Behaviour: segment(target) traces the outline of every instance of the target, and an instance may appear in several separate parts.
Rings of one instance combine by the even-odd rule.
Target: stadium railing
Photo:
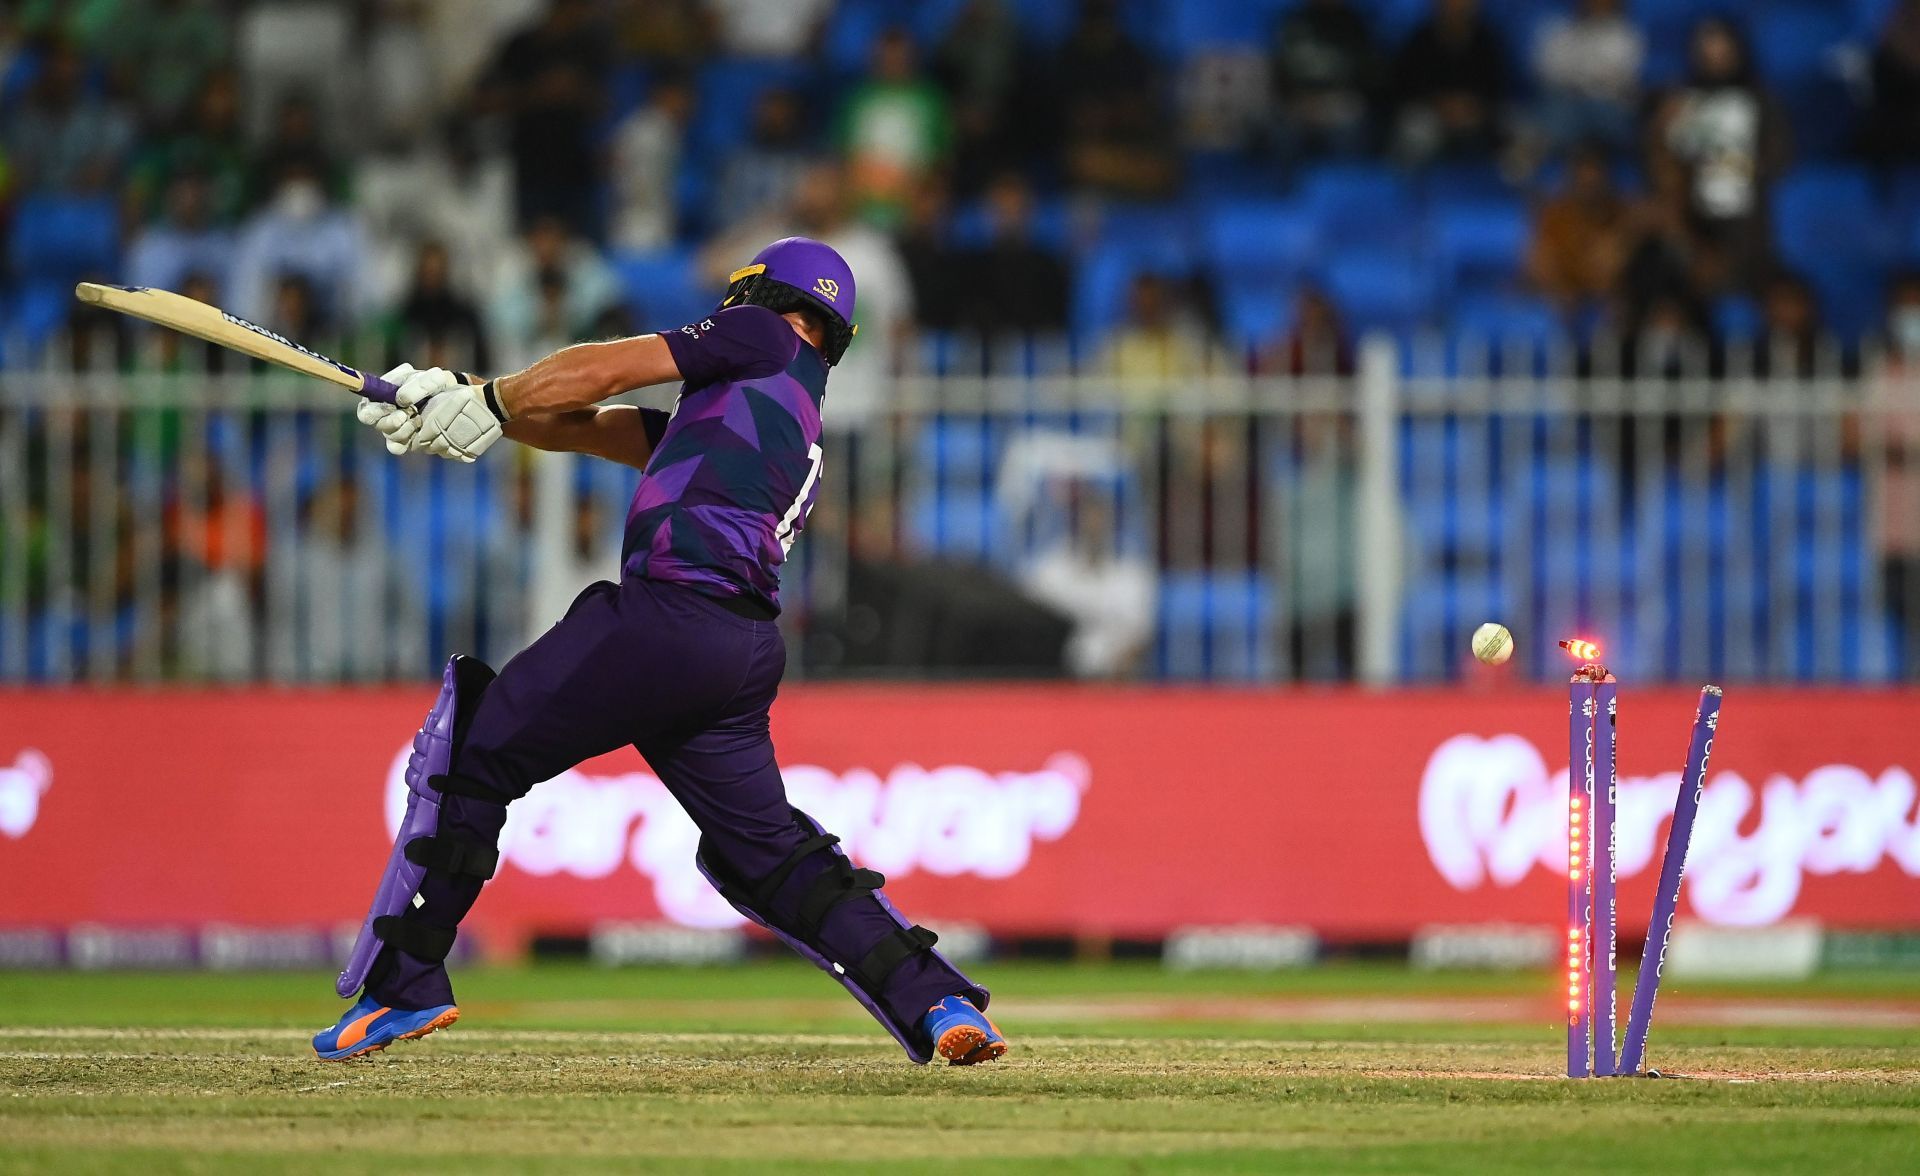
[[[1882,681],[1919,673],[1890,590],[1920,567],[1920,475],[1920,377],[1871,358],[1845,368],[1830,354],[1808,375],[1760,379],[1752,363],[1678,361],[1652,377],[1597,373],[1551,351],[1374,343],[1362,349],[1355,375],[1322,377],[906,376],[894,382],[884,414],[831,426],[819,502],[786,574],[795,676],[1043,674],[1064,660],[1084,673],[1214,682],[1447,680],[1470,672],[1465,637],[1481,620],[1500,619],[1520,634],[1519,672],[1542,679],[1560,672],[1552,638],[1578,632],[1607,642],[1610,664],[1639,680]],[[130,374],[42,369],[0,373],[0,683],[351,682],[427,679],[447,651],[470,650],[498,664],[558,616],[580,585],[617,574],[619,529],[636,474],[609,464],[502,449],[474,466],[388,457],[333,389],[281,374]]]

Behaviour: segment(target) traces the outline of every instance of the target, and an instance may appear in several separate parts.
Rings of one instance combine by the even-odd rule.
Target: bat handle
[[[399,386],[372,375],[362,375],[362,395],[377,402],[396,405]]]

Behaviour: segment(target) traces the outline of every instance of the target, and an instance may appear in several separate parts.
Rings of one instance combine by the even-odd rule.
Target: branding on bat
[[[231,324],[258,334],[354,377],[361,376],[358,371],[326,356],[315,352],[269,329],[239,317],[229,312],[221,311],[222,318]]]

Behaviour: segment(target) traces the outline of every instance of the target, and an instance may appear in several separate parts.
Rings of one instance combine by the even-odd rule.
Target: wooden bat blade
[[[395,386],[295,343],[277,333],[218,308],[172,292],[150,288],[83,282],[74,288],[77,300],[147,321],[281,367],[324,380],[387,403],[394,403]]]

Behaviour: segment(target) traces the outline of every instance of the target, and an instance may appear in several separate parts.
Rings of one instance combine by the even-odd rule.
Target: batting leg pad
[[[351,997],[363,986],[384,942],[427,960],[443,960],[453,947],[453,931],[427,927],[405,917],[415,901],[428,870],[489,878],[497,867],[498,853],[494,847],[442,836],[438,832],[441,805],[452,760],[482,693],[496,676],[492,669],[476,659],[457,654],[446,664],[441,690],[416,736],[405,773],[408,790],[407,803],[396,840],[369,911],[358,934],[346,966],[337,978],[336,990],[341,997]]]
[[[714,855],[704,837],[696,856],[696,866],[732,906],[837,980],[890,1032],[916,1064],[929,1063],[934,1051],[920,1022],[925,1009],[914,1009],[896,1017],[886,998],[887,983],[901,965],[920,953],[932,954],[957,980],[955,995],[963,995],[984,1010],[991,994],[965,977],[934,949],[938,937],[926,928],[910,924],[880,892],[886,880],[878,871],[854,867],[835,837],[802,811],[793,809],[794,818],[808,836],[771,875],[757,881],[741,878]],[[870,903],[883,912],[893,928],[853,959],[835,960],[821,941],[821,928],[831,913],[845,903]],[[804,883],[792,882],[800,865],[816,855],[826,855],[829,867]]]

